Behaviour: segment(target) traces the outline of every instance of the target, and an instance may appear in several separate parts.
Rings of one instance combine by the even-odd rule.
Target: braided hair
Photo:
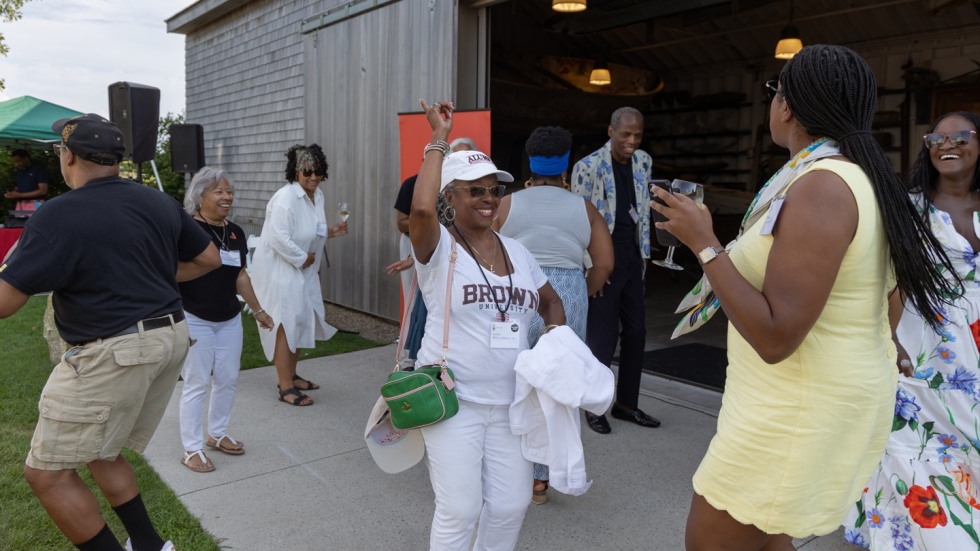
[[[563,155],[571,149],[573,139],[571,133],[567,130],[559,126],[542,126],[533,130],[525,144],[525,150],[528,156],[554,157]]]
[[[872,69],[857,53],[847,47],[828,45],[811,45],[804,48],[786,63],[779,77],[785,99],[793,115],[811,136],[826,136],[838,142],[841,153],[861,168],[870,180],[880,212],[896,275],[899,289],[924,319],[937,326],[936,309],[958,294],[958,282],[952,283],[945,278],[932,259],[938,259],[949,273],[956,273],[942,247],[917,212],[907,193],[905,186],[894,172],[881,147],[873,138],[870,131],[877,104],[877,88]]]
[[[290,147],[286,154],[287,158],[287,166],[285,172],[285,177],[288,182],[292,182],[297,181],[297,172],[304,170],[312,170],[315,174],[326,177],[329,166],[322,149],[318,144],[312,144],[308,146],[297,144]]]
[[[914,193],[921,193],[929,203],[936,192],[936,186],[939,176],[938,171],[932,163],[930,156],[929,149],[923,145],[914,163],[909,180],[909,192]],[[932,133],[944,119],[954,116],[967,120],[980,135],[980,115],[967,111],[958,111],[944,114],[937,119],[929,128],[927,133]],[[975,168],[971,191],[980,191],[980,163]]]

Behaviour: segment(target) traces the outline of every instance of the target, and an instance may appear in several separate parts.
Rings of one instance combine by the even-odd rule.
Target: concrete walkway
[[[177,415],[180,384],[177,388],[165,416],[145,455],[151,464],[208,531],[215,535],[226,549],[253,551],[277,549],[298,550],[423,550],[428,548],[428,528],[435,505],[424,462],[399,475],[387,475],[375,466],[363,442],[363,430],[381,383],[390,369],[395,345],[301,362],[298,372],[323,387],[309,393],[317,402],[309,407],[293,407],[277,401],[273,367],[242,372],[229,434],[246,442],[247,453],[241,456],[207,453],[218,469],[206,474],[191,472],[178,461],[181,453]],[[714,432],[721,394],[645,375],[639,407],[664,421],[659,429],[647,429],[610,418],[614,432],[603,436],[583,427],[588,474],[595,482],[587,494],[575,498],[550,491],[550,503],[529,508],[518,545],[521,550],[682,550],[685,521],[692,491],[690,480]],[[856,551],[843,542],[840,531],[834,535],[795,542],[804,551]]]

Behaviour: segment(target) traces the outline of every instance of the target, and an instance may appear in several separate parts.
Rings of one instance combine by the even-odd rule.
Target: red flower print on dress
[[[971,332],[978,350],[980,350],[980,318],[972,323],[970,325]]]
[[[910,516],[915,523],[924,528],[934,528],[938,525],[945,527],[948,521],[944,510],[939,503],[937,494],[932,486],[924,487],[917,485],[913,485],[910,489],[904,500],[905,507],[908,508]]]

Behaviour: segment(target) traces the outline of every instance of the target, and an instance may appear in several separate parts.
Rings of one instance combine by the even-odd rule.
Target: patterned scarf
[[[799,175],[810,167],[813,162],[823,158],[841,155],[836,142],[827,138],[822,138],[813,142],[799,152],[776,172],[763,186],[753,200],[743,218],[737,237],[725,246],[726,251],[730,251],[744,232],[766,214],[774,199],[785,194],[787,186]],[[673,339],[696,330],[709,321],[720,307],[719,303],[707,278],[703,276],[693,289],[687,293],[678,306],[674,313],[687,312],[677,325],[671,337]]]

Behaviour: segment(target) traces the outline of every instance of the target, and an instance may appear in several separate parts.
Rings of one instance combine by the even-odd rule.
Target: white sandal
[[[231,455],[241,455],[245,453],[244,446],[244,442],[238,441],[228,435],[224,435],[217,439],[209,435],[206,441],[206,445],[209,447]],[[227,441],[228,445],[225,444]]]
[[[202,473],[210,472],[215,470],[215,466],[211,462],[206,456],[202,449],[195,452],[191,452],[185,451],[181,459],[182,464],[192,471]],[[196,455],[199,459],[201,465],[193,465],[190,463]]]

